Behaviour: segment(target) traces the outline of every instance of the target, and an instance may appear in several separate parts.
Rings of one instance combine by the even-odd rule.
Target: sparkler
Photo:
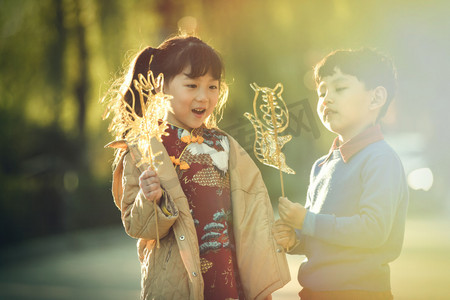
[[[255,92],[255,96],[253,102],[253,115],[247,112],[243,115],[248,118],[254,127],[255,131],[254,153],[257,159],[264,164],[280,170],[280,176],[282,195],[284,198],[284,188],[282,172],[289,174],[295,174],[294,170],[287,166],[285,156],[281,151],[283,146],[292,139],[292,135],[279,136],[289,126],[289,117],[288,110],[284,101],[281,96],[283,89],[283,85],[279,82],[273,89],[266,87],[260,87],[255,83],[250,85]],[[257,102],[260,92],[262,92],[261,103],[258,107]]]
[[[132,99],[131,104],[127,103],[122,95],[121,101],[111,105],[107,108],[108,114],[113,111],[115,115],[108,130],[116,132],[116,137],[121,137],[125,135],[129,145],[136,145],[142,156],[140,160],[136,165],[138,168],[145,164],[156,170],[158,162],[156,158],[162,152],[153,153],[151,146],[151,139],[155,138],[162,143],[161,135],[168,135],[165,131],[167,127],[166,116],[169,106],[169,100],[173,97],[163,93],[164,79],[163,74],[159,74],[156,79],[150,70],[145,78],[142,74],[138,74],[138,79],[133,80],[133,84],[139,95],[139,100],[135,99],[134,93],[129,89]],[[156,222],[157,248],[159,248],[159,236],[157,212],[157,206],[156,201],[153,201]],[[136,112],[136,101],[140,101],[141,113]]]

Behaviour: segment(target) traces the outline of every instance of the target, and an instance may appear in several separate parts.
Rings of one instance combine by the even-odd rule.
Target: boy
[[[369,49],[355,50],[338,50],[327,55],[315,68],[315,77],[319,98],[317,111],[322,122],[326,128],[337,135],[329,153],[315,162],[312,168],[305,207],[281,197],[278,205],[280,217],[273,231],[278,244],[287,249],[289,254],[305,254],[306,258],[299,269],[298,280],[303,288],[299,294],[301,300],[316,299],[326,300],[351,299],[394,299],[391,293],[389,263],[398,257],[403,243],[404,229],[408,200],[408,191],[403,168],[400,160],[392,148],[384,141],[378,122],[385,113],[395,93],[395,69],[387,58]]]

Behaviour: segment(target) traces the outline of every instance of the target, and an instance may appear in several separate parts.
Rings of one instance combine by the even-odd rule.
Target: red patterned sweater
[[[195,129],[191,132],[173,125],[169,125],[166,131],[170,134],[163,137],[163,143],[176,169],[181,186],[187,198],[196,229],[200,253],[201,266],[205,287],[204,293],[205,300],[214,299],[244,299],[239,284],[239,277],[235,263],[234,246],[232,228],[230,185],[228,165],[229,149],[229,141],[225,134],[215,129],[209,129],[202,127]]]

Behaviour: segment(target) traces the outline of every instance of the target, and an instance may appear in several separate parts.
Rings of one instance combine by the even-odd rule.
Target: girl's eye
[[[343,91],[348,88],[346,87],[340,87],[335,89],[337,90],[335,91],[339,92]]]
[[[187,84],[186,86],[190,88],[195,88],[198,86],[195,84]]]
[[[213,85],[209,87],[211,88],[209,89],[215,89],[213,90],[218,89],[218,86],[217,85]]]

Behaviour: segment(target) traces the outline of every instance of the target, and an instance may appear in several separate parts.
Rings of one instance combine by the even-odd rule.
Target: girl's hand
[[[305,207],[298,203],[294,203],[289,200],[285,197],[280,197],[278,206],[279,214],[284,223],[292,227],[297,229],[301,229],[306,215],[306,211]]]
[[[296,236],[295,231],[292,227],[287,225],[280,219],[275,222],[275,223],[272,229],[272,232],[276,241],[278,245],[282,246],[284,249],[288,249],[292,248],[295,244],[296,240]]]
[[[159,178],[156,172],[149,167],[149,168],[142,173],[139,178],[139,185],[146,199],[150,201],[156,201],[156,204],[159,204],[160,200],[162,196],[162,191]]]

